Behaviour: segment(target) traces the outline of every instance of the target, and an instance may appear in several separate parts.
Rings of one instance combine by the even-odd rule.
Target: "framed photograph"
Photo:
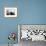
[[[17,17],[17,8],[15,7],[5,7],[4,10],[4,17]]]
[[[37,41],[46,41],[46,25],[35,25],[31,24],[33,25],[29,24],[21,24],[19,25],[18,26],[18,39],[19,43],[20,41],[24,40],[28,41],[26,40]]]

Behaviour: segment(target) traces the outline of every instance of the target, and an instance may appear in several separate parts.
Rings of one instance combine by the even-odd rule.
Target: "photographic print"
[[[17,8],[15,7],[5,7],[4,10],[4,16],[7,17],[17,17]]]
[[[19,39],[21,40],[25,40],[38,41],[46,41],[46,25],[28,25],[24,24],[26,25],[19,25],[18,27],[19,31],[21,32],[17,32],[21,34],[20,35]],[[19,28],[20,28],[21,29],[19,29]]]
[[[42,43],[46,43],[46,25],[41,25],[37,24],[39,25],[29,24],[19,24],[18,27],[18,41],[20,46],[38,46],[36,45],[41,46],[44,44]],[[45,46],[46,46],[46,45],[45,44]]]

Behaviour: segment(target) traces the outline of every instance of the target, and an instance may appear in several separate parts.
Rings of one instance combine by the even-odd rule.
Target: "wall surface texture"
[[[18,30],[17,26],[19,25],[17,24],[46,24],[46,0],[0,0],[0,44],[7,44],[8,43],[8,39],[7,39],[9,32],[16,32],[17,35]],[[14,18],[5,18],[4,15],[4,8],[7,7],[17,7],[18,12],[17,13],[18,17]],[[18,42],[16,38],[16,44]]]

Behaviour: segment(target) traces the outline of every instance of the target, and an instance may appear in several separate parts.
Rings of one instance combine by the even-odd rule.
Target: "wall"
[[[8,37],[9,32],[16,32],[17,33],[18,32],[17,28],[18,30],[17,25],[20,24],[46,24],[46,0],[0,0],[0,44],[7,44],[8,42],[7,35]],[[5,18],[4,15],[4,7],[17,7],[18,11],[18,17],[16,18]],[[17,40],[16,41],[17,43]]]

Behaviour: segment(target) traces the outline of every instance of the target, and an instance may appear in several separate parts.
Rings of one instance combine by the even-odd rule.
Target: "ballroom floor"
[[[25,41],[26,40],[21,40],[20,42],[20,46],[46,46],[46,42],[44,41],[34,41],[32,42],[31,40]]]

